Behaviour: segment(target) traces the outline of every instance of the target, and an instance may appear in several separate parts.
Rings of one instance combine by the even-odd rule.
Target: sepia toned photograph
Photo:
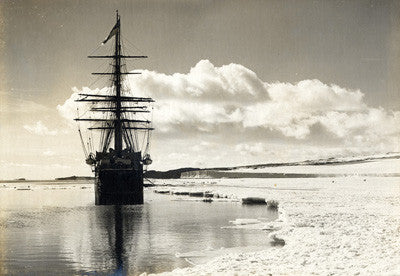
[[[391,0],[0,0],[0,275],[121,275],[125,276],[276,275],[400,275],[400,1]]]

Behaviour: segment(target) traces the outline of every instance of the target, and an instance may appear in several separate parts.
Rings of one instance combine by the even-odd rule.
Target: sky
[[[143,70],[143,75],[128,78],[134,95],[150,96],[156,100],[153,118],[155,130],[152,138],[151,153],[154,163],[149,169],[170,169],[182,167],[212,167],[312,159],[399,151],[400,117],[399,85],[400,65],[400,1],[308,1],[304,0],[262,1],[139,1],[20,0],[22,1],[0,1],[0,179],[28,178],[41,179],[72,175],[91,175],[90,168],[86,166],[76,126],[72,121],[76,111],[73,100],[77,92],[104,88],[108,82],[94,78],[89,74],[105,68],[103,62],[85,58],[91,54],[107,54],[112,47],[112,41],[101,47],[101,43],[115,24],[115,10],[119,9],[124,46],[132,54],[148,55],[149,59],[127,62],[130,70]]]

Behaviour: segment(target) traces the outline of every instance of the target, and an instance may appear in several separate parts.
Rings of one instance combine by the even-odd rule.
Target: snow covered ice
[[[256,228],[266,232],[266,239],[283,240],[285,244],[283,247],[271,247],[261,251],[224,254],[213,259],[204,264],[163,273],[163,275],[328,275],[400,275],[400,179],[396,177],[377,177],[359,176],[352,168],[361,168],[361,172],[377,173],[381,172],[400,173],[400,168],[398,159],[369,162],[362,164],[336,165],[334,170],[339,170],[341,165],[344,172],[353,171],[353,176],[332,178],[270,179],[218,179],[213,192],[234,194],[240,198],[253,196],[264,197],[268,200],[275,200],[279,202],[279,218],[273,222],[264,222],[260,220],[247,220],[241,217],[232,223],[233,227],[245,227]],[[308,166],[309,170],[326,172],[328,166]],[[177,180],[183,184],[184,180]]]

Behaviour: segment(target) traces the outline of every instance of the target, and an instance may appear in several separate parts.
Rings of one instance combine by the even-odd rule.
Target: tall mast
[[[132,137],[130,135],[130,131],[141,130],[154,130],[147,125],[151,122],[147,120],[130,119],[122,114],[130,113],[149,112],[147,106],[135,105],[139,103],[147,103],[154,102],[152,98],[139,97],[135,97],[127,95],[121,95],[121,89],[122,75],[140,74],[140,72],[122,72],[121,67],[121,60],[128,58],[136,59],[141,58],[147,58],[147,56],[131,55],[122,55],[121,44],[120,16],[116,10],[116,23],[108,36],[103,42],[104,45],[115,35],[115,42],[114,55],[105,55],[87,56],[90,58],[108,58],[113,59],[113,63],[114,69],[110,72],[94,72],[93,75],[113,75],[112,83],[116,92],[112,95],[91,94],[79,93],[80,98],[74,101],[81,102],[104,103],[110,105],[92,107],[89,111],[100,112],[110,112],[115,114],[110,118],[75,118],[76,121],[86,121],[102,123],[102,126],[92,126],[88,128],[90,130],[95,129],[107,132],[104,145],[102,141],[101,151],[106,152],[109,146],[113,131],[114,133],[114,147],[116,155],[121,156],[124,139],[128,147],[133,145]],[[128,105],[121,106],[124,101]],[[146,125],[135,125],[137,123]],[[133,106],[128,104],[134,104]]]
[[[117,10],[116,18],[118,27],[115,37],[115,58],[114,83],[116,91],[116,111],[115,109],[116,118],[114,126],[115,135],[114,140],[114,145],[117,155],[121,154],[122,148],[122,133],[121,110],[121,56],[120,33],[120,18]]]

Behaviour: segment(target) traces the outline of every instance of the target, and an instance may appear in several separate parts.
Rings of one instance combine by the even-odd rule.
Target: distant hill
[[[187,168],[181,168],[173,170],[163,171],[158,171],[152,170],[145,172],[144,177],[148,178],[161,179],[176,179],[180,178],[182,173],[194,171],[203,170],[199,168],[193,168],[189,167]]]
[[[88,176],[68,176],[70,177],[64,177],[56,178],[54,179],[58,181],[63,180],[94,180],[94,177]]]
[[[353,156],[349,157],[336,157],[338,158],[333,157],[325,159],[309,160],[294,162],[267,163],[263,164],[247,165],[231,167],[212,168],[206,169],[201,170],[222,170],[227,171],[225,170],[248,169],[259,169],[269,167],[292,166],[308,166],[331,165],[336,165],[353,164],[362,163],[379,160],[388,159],[400,159],[400,154],[396,153],[389,153],[385,154],[372,156],[357,157]]]
[[[193,168],[189,167],[176,169],[167,171],[154,171],[156,170],[147,171],[144,176],[147,178],[164,179],[174,179],[181,178],[181,176],[187,177],[200,176],[212,176],[217,178],[222,177],[227,177],[226,172],[242,169],[259,169],[271,167],[292,166],[306,166],[339,165],[363,163],[379,160],[390,159],[400,159],[400,153],[388,153],[379,155],[358,157],[354,156],[348,157],[342,157],[301,161],[295,162],[288,162],[270,163],[247,165],[228,167],[200,168]],[[279,177],[277,178],[286,177],[293,177],[297,178],[302,177],[314,177],[318,175],[306,174],[284,174],[280,173],[274,174],[265,174],[263,173],[259,175],[252,173],[247,174],[244,176],[243,173],[233,173],[234,177],[244,177],[249,176],[256,177]],[[326,174],[325,177],[331,177],[331,174]]]

